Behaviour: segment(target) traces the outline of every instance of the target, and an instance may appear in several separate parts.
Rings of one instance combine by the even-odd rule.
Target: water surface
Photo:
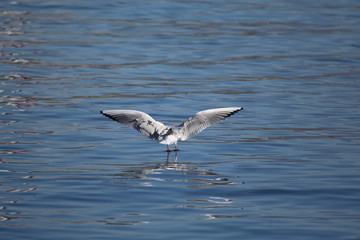
[[[360,239],[359,119],[360,75],[359,42],[359,4],[353,0],[337,2],[321,1],[290,2],[286,1],[152,1],[25,1],[4,1],[0,10],[1,31],[0,54],[1,99],[0,230],[3,239],[203,239]],[[246,109],[180,145],[181,152],[166,154],[164,146],[148,140],[136,132],[107,119],[98,113],[104,109],[133,109],[145,111],[166,124],[179,124],[200,109],[241,105]]]

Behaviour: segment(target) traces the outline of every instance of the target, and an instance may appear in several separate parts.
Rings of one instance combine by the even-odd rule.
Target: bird
[[[99,112],[109,118],[115,121],[133,128],[151,139],[167,146],[166,152],[171,152],[169,145],[175,144],[174,151],[179,151],[177,144],[178,140],[184,141],[194,136],[213,124],[218,123],[243,109],[243,107],[227,107],[223,108],[218,108],[205,110],[198,112],[178,126],[168,126],[156,120],[146,113],[135,110],[103,110]]]

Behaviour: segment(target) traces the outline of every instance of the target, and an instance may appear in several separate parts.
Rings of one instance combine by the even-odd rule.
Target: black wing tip
[[[107,114],[102,110],[101,109],[100,114],[101,114],[105,116],[110,118],[111,115]]]
[[[116,121],[115,117],[109,114],[107,114],[103,111],[100,111],[100,115],[101,114],[107,117],[108,117],[108,118],[113,120]]]
[[[225,118],[227,118],[242,110],[245,109],[243,107],[239,107],[239,108],[229,113]]]

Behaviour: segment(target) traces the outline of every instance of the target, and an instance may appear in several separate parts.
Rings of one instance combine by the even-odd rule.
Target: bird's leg
[[[167,149],[166,152],[171,152],[171,148],[170,150],[169,145],[167,145]]]
[[[180,150],[177,146],[177,144],[175,144],[175,148],[174,151],[179,151]]]

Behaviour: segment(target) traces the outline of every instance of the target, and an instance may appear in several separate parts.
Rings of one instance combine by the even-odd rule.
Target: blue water
[[[277,239],[360,239],[360,114],[359,110],[360,90],[360,6],[358,1],[260,1],[110,1],[68,0],[56,1],[25,0],[21,1],[2,1],[0,5],[0,110],[0,161],[0,239]],[[206,130],[188,141],[179,143],[180,153],[166,154],[164,146],[147,139],[131,129],[109,120],[98,113],[105,109],[133,109],[145,111],[166,124],[176,125],[202,109],[240,105],[246,109],[225,121]]]

